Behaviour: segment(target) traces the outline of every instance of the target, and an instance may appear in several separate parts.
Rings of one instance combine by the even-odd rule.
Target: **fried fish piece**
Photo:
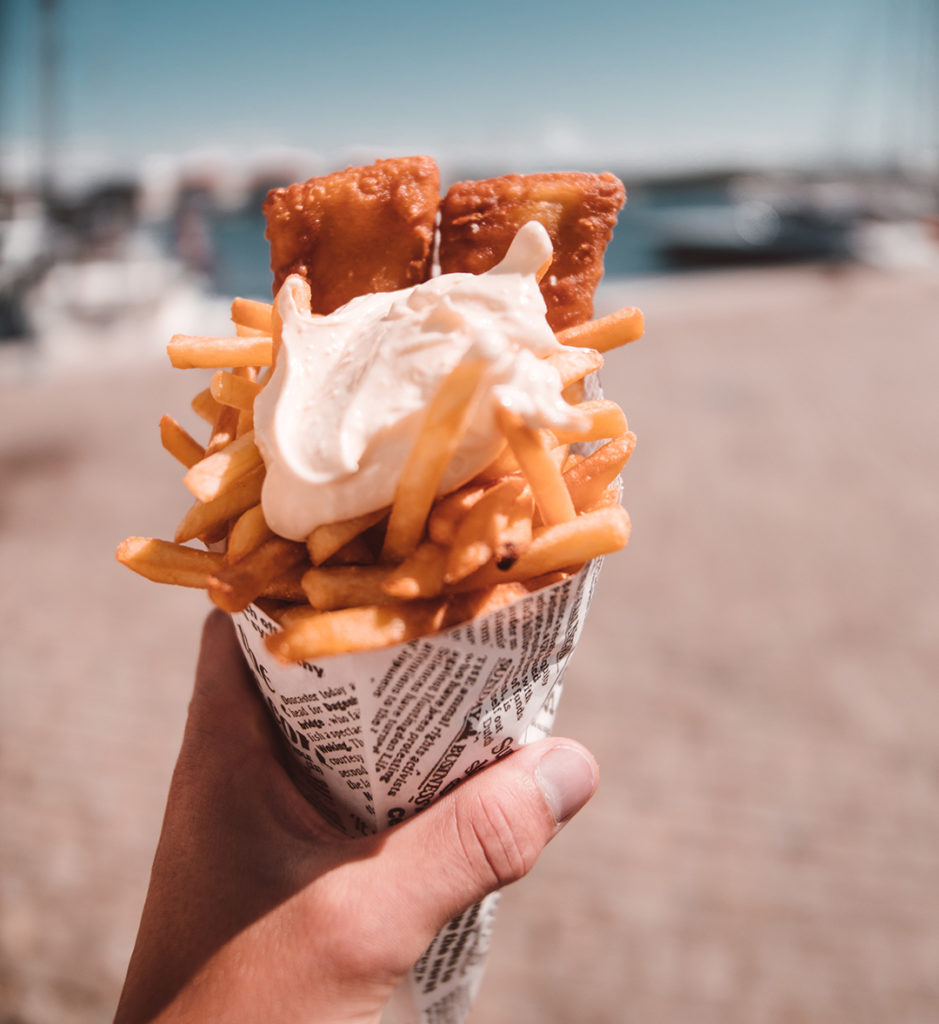
[[[373,165],[354,167],[269,192],[263,207],[267,223],[266,237],[269,241],[274,295],[289,274],[300,274],[311,284],[313,312],[329,313],[352,298],[365,293],[394,290],[422,282],[430,276],[436,216],[439,202],[439,172],[435,161],[426,155],[376,161]]]
[[[441,204],[439,255],[441,272],[485,272],[502,259],[519,228],[532,219],[540,221],[548,231],[554,248],[554,258],[541,283],[549,324],[555,331],[590,320],[593,312],[593,296],[603,272],[603,255],[626,197],[624,186],[613,174],[569,173],[514,174],[485,180],[457,182],[449,189]]]

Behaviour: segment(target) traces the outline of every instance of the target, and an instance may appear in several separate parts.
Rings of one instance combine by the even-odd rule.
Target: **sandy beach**
[[[603,387],[623,406],[640,441],[623,479],[634,530],[628,550],[607,560],[586,632],[568,675],[556,732],[584,741],[601,762],[602,782],[595,800],[547,850],[530,877],[505,892],[473,1024],[797,1024],[925,1024],[939,1019],[939,513],[936,383],[939,378],[939,280],[935,273],[803,268],[693,275],[604,286],[597,312],[632,303],[645,309],[647,337],[608,359]],[[176,464],[160,449],[156,426],[162,412],[185,416],[194,381],[148,349],[136,360],[60,373],[4,357],[0,385],[0,554],[4,583],[0,604],[0,1020],[5,1024],[90,1024],[110,1019],[133,942],[188,698],[205,596],[146,583],[115,564],[114,547],[127,534],[167,535],[189,503]]]

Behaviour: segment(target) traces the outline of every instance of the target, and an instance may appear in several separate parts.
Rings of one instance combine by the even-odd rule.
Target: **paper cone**
[[[520,746],[549,734],[560,695],[562,674],[579,639],[602,560],[596,559],[566,581],[547,587],[495,612],[449,630],[400,645],[292,665],[282,665],[266,650],[263,639],[278,627],[254,606],[233,616],[240,642],[262,693],[301,767],[300,785],[326,819],[349,835],[372,834],[408,818],[479,770]],[[396,994],[383,1021],[396,1024],[460,1024],[466,1018],[482,973],[496,901],[492,896],[463,914],[441,931]]]

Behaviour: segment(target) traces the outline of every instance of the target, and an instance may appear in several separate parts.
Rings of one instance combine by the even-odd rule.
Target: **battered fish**
[[[395,290],[422,282],[430,276],[436,216],[439,202],[439,173],[435,160],[424,156],[379,160],[373,165],[351,168],[270,191],[264,204],[275,296],[286,277],[295,272],[306,278],[312,289],[312,311],[327,314],[352,298],[365,293]]]
[[[530,219],[539,220],[549,232],[554,248],[554,259],[541,283],[549,324],[555,331],[590,320],[593,313],[593,296],[603,272],[603,255],[626,195],[623,184],[612,174],[577,173],[513,175],[478,181],[464,181],[451,186],[441,205],[439,256],[441,272],[485,272],[502,259],[519,228]]]

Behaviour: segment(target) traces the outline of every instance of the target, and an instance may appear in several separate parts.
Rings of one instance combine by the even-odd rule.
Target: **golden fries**
[[[412,554],[393,570],[383,584],[384,591],[394,597],[411,599],[421,597],[433,597],[439,595],[443,587],[445,565],[448,555],[447,549],[432,542],[425,542],[417,547]]]
[[[447,603],[443,628],[449,628],[464,622],[490,614],[528,595],[529,592],[522,583],[512,582],[499,584],[462,594],[452,595]]]
[[[179,334],[173,336],[167,348],[171,363],[176,368],[216,368],[271,365],[273,359],[273,343],[271,337],[236,337],[215,338]]]
[[[231,320],[238,326],[264,332],[270,336],[273,328],[272,313],[272,304],[243,298],[234,298],[231,309]]]
[[[277,536],[269,529],[259,502],[265,470],[250,427],[253,401],[263,385],[253,379],[266,354],[254,348],[259,339],[198,339],[176,335],[170,353],[175,365],[211,367],[225,356],[228,368],[218,366],[210,386],[193,399],[193,409],[213,426],[205,449],[169,416],[160,421],[162,444],[188,469],[183,482],[197,499],[176,530],[175,542],[130,537],[117,549],[120,562],[155,581],[205,588],[217,606],[234,613],[256,600],[271,602],[283,630],[268,639],[268,646],[282,661],[299,660],[396,643],[491,612],[539,587],[560,581],[586,561],[624,546],[630,524],[612,484],[636,443],[620,407],[599,399],[578,404],[582,425],[569,430],[534,431],[509,409],[499,407],[496,416],[507,442],[501,454],[471,483],[437,498],[438,484],[462,435],[465,417],[482,378],[483,363],[460,363],[444,381],[430,405],[399,482],[392,507],[317,527],[303,545]],[[577,329],[572,346],[547,356],[568,388],[602,365],[605,337],[592,321]],[[268,328],[277,339],[280,327],[270,306],[241,302],[233,303],[233,319],[247,335]],[[590,456],[569,454],[569,444],[611,438]],[[224,541],[225,553],[185,547],[186,540]],[[290,278],[297,302],[306,300],[303,285]]]
[[[383,605],[355,606],[332,612],[318,612],[313,609],[292,616],[282,632],[269,636],[265,641],[268,648],[280,661],[288,663],[401,643],[435,631],[442,627],[446,606],[445,601],[412,601]]]
[[[302,587],[311,606],[316,609],[326,611],[358,605],[391,604],[396,599],[383,589],[384,582],[394,570],[391,566],[367,565],[350,565],[321,568],[315,567],[306,571],[302,579]]]
[[[235,481],[262,464],[261,455],[254,443],[253,431],[229,443],[219,450],[207,456],[192,466],[183,478],[184,484],[199,501],[208,502],[216,498]]]
[[[305,595],[302,585],[302,577],[306,566],[302,563],[266,583],[259,599],[273,599],[278,601],[287,602],[295,606],[301,606],[305,599]],[[256,603],[256,599],[251,603]]]
[[[555,367],[561,378],[562,388],[566,388],[602,367],[603,363],[603,357],[597,350],[586,348],[565,348],[551,353],[545,358],[546,362]]]
[[[308,317],[331,267],[297,269],[284,262],[281,285],[273,304],[236,297],[231,304],[232,337],[174,334],[166,348],[172,367],[212,370],[210,385],[192,398],[192,411],[208,424],[204,446],[169,415],[160,419],[160,443],[186,470],[182,483],[196,500],[180,521],[172,541],[130,536],[117,549],[117,560],[137,573],[158,582],[205,589],[216,606],[235,614],[256,603],[280,628],[264,642],[278,660],[294,662],[402,643],[494,612],[540,588],[563,582],[588,562],[625,546],[631,526],[614,483],[636,445],[622,409],[609,399],[583,400],[591,391],[588,377],[603,366],[604,354],[643,335],[643,313],[631,307],[582,323],[580,315],[548,320],[560,345],[543,358],[559,375],[564,400],[577,409],[573,428],[536,429],[509,407],[497,404],[482,357],[465,357],[443,379],[427,405],[389,506],[316,527],[304,540],[289,540],[272,532],[260,501],[266,470],[253,430],[254,406],[278,360],[288,302]],[[441,481],[454,479],[458,470],[450,467],[472,414],[494,416],[500,435],[492,441],[496,457],[468,482],[442,494]],[[556,290],[557,252],[537,273],[543,289]],[[212,551],[186,546],[200,540]]]
[[[472,590],[502,582],[521,581],[555,571],[579,566],[591,559],[621,549],[628,541],[630,529],[629,519],[625,509],[618,505],[581,515],[566,523],[544,527],[536,532],[528,549],[508,570],[501,570],[491,562],[453,587],[454,591]]]
[[[209,388],[205,388],[194,396],[191,402],[191,408],[199,417],[211,425],[215,424],[223,408],[217,400],[213,397]]]
[[[207,588],[209,578],[224,565],[224,556],[218,553],[186,547],[180,544],[151,538],[129,537],[120,544],[116,554],[117,560],[135,572],[153,581],[195,588]]]
[[[571,346],[591,348],[602,353],[638,339],[644,334],[644,320],[642,311],[629,306],[605,317],[596,319],[559,331],[556,338],[563,344]]]
[[[553,430],[556,440],[560,442],[571,443],[592,441],[601,439],[619,437],[627,432],[627,420],[622,410],[616,403],[605,400],[592,400],[579,403],[577,407],[586,422],[584,428],[567,430],[557,428]]]
[[[217,497],[207,502],[198,502],[192,506],[177,528],[174,539],[178,543],[202,537],[228,521],[239,515],[260,501],[264,470],[263,465],[255,468],[239,479]]]
[[[633,451],[636,441],[635,434],[628,432],[623,437],[612,440],[589,456],[577,463],[562,475],[576,509],[581,510],[597,502],[612,481],[618,477]]]
[[[164,448],[180,462],[188,468],[193,466],[205,457],[205,449],[169,415],[163,415],[160,421],[160,428],[161,442]]]
[[[441,478],[461,438],[467,412],[486,368],[482,360],[459,363],[445,379],[430,404],[424,422],[400,477],[391,510],[382,553],[384,561],[400,561],[414,550],[424,532],[428,515]]]
[[[307,560],[305,545],[278,537],[272,537],[234,564],[224,564],[209,580],[207,588],[211,599],[219,607],[228,612],[241,611],[258,596],[267,592],[267,588],[285,573]]]
[[[457,527],[446,555],[444,582],[451,583],[461,580],[494,558],[500,564],[515,560],[530,542],[533,501],[524,479],[514,476],[492,487],[471,507]]]
[[[428,532],[430,539],[441,545],[446,545],[452,542],[460,519],[483,497],[487,490],[487,484],[472,483],[438,500],[428,517]]]
[[[549,524],[565,522],[573,519],[576,513],[558,466],[536,431],[526,425],[519,415],[508,408],[499,407],[496,418],[530,486],[543,522]]]
[[[227,562],[231,563],[239,560],[258,547],[265,541],[275,536],[264,519],[263,510],[259,503],[250,507],[237,518],[230,530],[225,554]]]
[[[222,405],[231,406],[241,411],[248,411],[253,409],[253,401],[262,388],[257,382],[224,370],[218,370],[213,377],[210,384],[210,392],[213,398]]]
[[[350,519],[322,525],[314,530],[306,540],[311,560],[314,565],[320,565],[358,536],[381,521],[388,513],[388,509],[382,509]]]

